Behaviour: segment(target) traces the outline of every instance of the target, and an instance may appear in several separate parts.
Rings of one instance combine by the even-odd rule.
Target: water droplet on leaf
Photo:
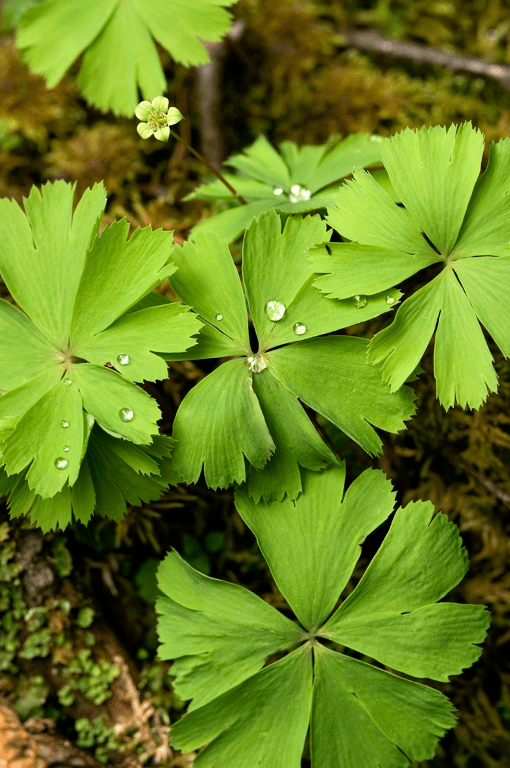
[[[118,363],[121,365],[128,365],[130,361],[130,359],[129,355],[124,353],[120,353],[117,358]]]
[[[274,195],[278,196],[283,194],[283,188],[280,186],[276,186],[273,191]]]
[[[64,383],[66,386],[70,386],[72,383],[72,379],[68,378],[66,378],[65,380],[64,378]]]
[[[255,373],[259,373],[267,367],[267,363],[262,355],[254,355],[247,358],[247,362],[249,370]]]
[[[68,428],[69,426],[69,422],[67,420],[63,420],[61,423],[62,428]]]
[[[65,452],[69,452],[70,451],[70,447],[66,445],[66,446],[63,447],[63,451]]]
[[[62,470],[66,469],[68,465],[68,461],[64,458],[60,457],[55,460],[55,466],[58,470]]]
[[[273,300],[267,302],[265,309],[267,317],[272,321],[276,322],[282,319],[285,313],[286,309],[285,305],[278,301]]]
[[[355,295],[352,300],[355,307],[358,308],[364,308],[367,304],[367,297],[365,296],[359,295]]]
[[[385,300],[388,305],[392,305],[395,301],[395,297],[391,295],[387,295]]]
[[[302,201],[306,201],[310,200],[311,194],[311,190],[305,188],[298,184],[291,185],[289,197],[290,202],[294,203]]]
[[[295,334],[298,335],[302,335],[307,332],[307,327],[302,323],[298,322],[294,324],[293,329]]]
[[[223,315],[221,313],[217,313],[215,317],[216,320],[219,321],[223,320]]]
[[[133,420],[134,416],[134,412],[131,408],[125,407],[127,408],[123,408],[119,411],[119,415],[122,421],[127,422],[129,422]]]

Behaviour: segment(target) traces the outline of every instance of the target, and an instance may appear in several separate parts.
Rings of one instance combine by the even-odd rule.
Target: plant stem
[[[189,151],[198,159],[205,164],[208,168],[227,188],[234,196],[240,204],[246,205],[246,200],[240,195],[236,191],[232,186],[218,170],[204,157],[189,144],[176,133],[172,130],[170,130],[170,134],[176,139]]]

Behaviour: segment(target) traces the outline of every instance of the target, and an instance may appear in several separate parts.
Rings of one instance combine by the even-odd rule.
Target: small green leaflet
[[[157,434],[150,446],[138,446],[110,435],[94,424],[87,443],[86,452],[82,459],[77,480],[72,487],[65,485],[61,491],[51,498],[43,498],[31,490],[26,480],[26,470],[18,475],[7,476],[0,467],[0,495],[9,494],[8,504],[11,517],[18,517],[25,514],[45,532],[58,528],[65,529],[74,519],[84,524],[88,523],[95,512],[118,522],[124,517],[127,504],[137,506],[158,499],[170,484],[178,482],[171,466],[172,439]]]
[[[326,298],[312,285],[314,279],[305,255],[314,244],[327,241],[326,225],[319,216],[288,217],[283,233],[279,215],[272,210],[260,215],[250,226],[244,239],[242,278],[241,282],[226,243],[213,233],[201,232],[172,253],[178,270],[171,280],[173,289],[206,323],[198,338],[198,344],[184,354],[163,355],[172,360],[231,357],[196,385],[181,402],[173,426],[175,472],[187,483],[196,483],[203,469],[208,486],[215,488],[248,481],[250,492],[255,499],[282,499],[286,494],[295,499],[302,489],[301,468],[318,471],[337,462],[335,457],[316,432],[301,403],[324,415],[371,454],[380,453],[382,443],[372,426],[395,432],[404,428],[404,422],[414,412],[414,392],[406,386],[393,395],[375,367],[366,364],[367,341],[352,336],[326,335],[389,310],[386,291],[361,303],[358,297],[340,302]],[[247,305],[260,348],[254,353],[250,346]],[[392,292],[392,303],[398,303],[399,292]]]
[[[172,247],[172,233],[147,229],[138,230],[127,240],[129,228],[126,221],[117,222],[96,236],[106,201],[103,185],[87,190],[72,213],[73,186],[60,181],[32,191],[24,202],[25,213],[15,201],[0,199],[0,273],[21,311],[5,300],[0,301],[0,389],[6,393],[0,398],[1,452],[6,475],[21,475],[29,490],[45,501],[78,482],[90,430],[85,415],[115,437],[141,445],[150,445],[158,431],[159,408],[154,400],[133,382],[166,378],[167,366],[157,352],[182,352],[193,345],[201,324],[189,308],[166,300],[148,301],[144,298],[176,268],[168,262]],[[89,517],[89,511],[75,511],[77,518]],[[155,464],[152,472],[160,474]]]
[[[16,41],[32,71],[44,75],[50,88],[55,86],[78,57],[84,53],[77,84],[89,102],[104,111],[112,110],[115,114],[131,116],[139,100],[139,89],[145,99],[151,100],[166,90],[166,80],[156,47],[156,42],[169,52],[174,60],[187,66],[197,65],[209,61],[207,50],[200,40],[219,41],[231,25],[231,15],[224,9],[233,4],[235,0],[147,0],[48,0],[28,9],[20,18]]]
[[[382,150],[384,163],[398,199],[407,210],[397,206],[366,172],[360,171],[337,193],[335,206],[329,209],[328,222],[350,242],[331,244],[328,252],[322,247],[312,252],[311,263],[314,271],[321,274],[315,284],[326,296],[343,300],[354,291],[367,295],[387,290],[424,268],[437,263],[442,271],[402,303],[392,324],[374,337],[368,351],[368,361],[382,366],[383,377],[395,392],[418,365],[435,331],[434,366],[438,396],[445,409],[457,404],[477,409],[498,385],[491,355],[481,325],[486,329],[506,357],[510,356],[510,138],[492,145],[487,170],[479,177],[484,137],[468,123],[461,126],[423,128],[416,132],[408,129],[384,142]]]
[[[237,239],[256,216],[265,211],[273,209],[280,213],[293,214],[326,208],[332,204],[339,187],[338,182],[357,168],[380,164],[382,160],[381,146],[383,139],[378,136],[366,134],[353,134],[340,141],[337,136],[324,145],[298,147],[295,143],[288,141],[279,144],[280,153],[274,149],[265,137],[261,136],[241,154],[230,157],[225,163],[235,168],[243,175],[225,174],[228,180],[237,192],[250,202],[245,205],[238,205],[234,198],[220,181],[203,185],[184,199],[229,200],[236,206],[206,219],[194,227],[193,232],[212,231],[229,243]]]
[[[254,762],[262,768],[299,768],[309,725],[313,768],[405,768],[410,760],[420,761],[432,758],[438,739],[456,723],[449,699],[436,690],[332,650],[324,642],[331,640],[412,676],[443,680],[476,662],[490,619],[483,606],[437,603],[465,574],[468,564],[457,527],[441,514],[435,516],[432,503],[412,503],[396,512],[387,536],[353,592],[334,610],[360,556],[362,541],[392,514],[395,499],[390,483],[379,470],[365,470],[344,493],[345,467],[343,463],[321,473],[303,472],[304,493],[294,502],[288,499],[263,505],[255,503],[245,487],[236,491],[236,509],[255,535],[278,586],[299,620],[296,624],[240,586],[212,579],[194,570],[172,551],[159,567],[158,582],[165,597],[158,599],[160,658],[175,659],[172,670],[178,695],[193,700],[188,712],[172,729],[173,744],[184,752],[203,748],[194,760],[200,768],[253,768]],[[291,651],[278,661],[264,665],[271,655]]]

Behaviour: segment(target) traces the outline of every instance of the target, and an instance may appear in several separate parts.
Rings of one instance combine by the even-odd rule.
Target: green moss
[[[103,717],[98,717],[91,721],[85,718],[81,718],[75,721],[75,726],[77,733],[77,746],[90,749],[94,748],[94,755],[97,760],[104,763],[108,762],[109,756],[109,752],[113,750],[123,751],[124,747],[120,744],[119,739],[113,728],[107,727]]]
[[[82,648],[62,671],[68,682],[58,691],[58,698],[62,706],[70,706],[74,701],[73,691],[79,691],[95,704],[100,705],[111,696],[110,686],[120,674],[119,669],[103,660],[97,663],[91,658],[91,650]]]

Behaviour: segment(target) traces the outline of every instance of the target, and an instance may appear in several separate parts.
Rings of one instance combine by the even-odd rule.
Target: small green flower
[[[147,139],[154,135],[156,139],[166,142],[169,138],[170,134],[170,126],[180,122],[184,117],[180,111],[175,107],[169,107],[169,100],[165,97],[160,96],[153,99],[152,103],[148,101],[142,101],[135,110],[135,114],[142,122],[138,124],[137,129],[139,134],[143,139]]]

